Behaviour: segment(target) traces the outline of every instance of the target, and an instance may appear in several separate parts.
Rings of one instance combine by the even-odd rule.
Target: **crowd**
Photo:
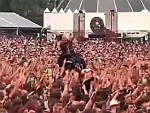
[[[150,43],[143,44],[139,44],[124,42],[121,43],[97,41],[88,41],[81,43],[73,42],[74,50],[82,55],[86,62],[87,68],[82,70],[77,69],[69,70],[64,69],[67,60],[64,60],[63,67],[60,68],[57,63],[57,59],[61,53],[59,46],[52,42],[48,42],[35,40],[23,38],[11,38],[1,37],[0,40],[0,113],[150,113]]]

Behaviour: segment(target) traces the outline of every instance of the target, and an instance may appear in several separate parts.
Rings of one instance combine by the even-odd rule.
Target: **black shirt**
[[[73,48],[72,47],[72,41],[66,40],[68,41],[62,42],[61,42],[60,46],[62,53],[67,53],[68,54],[74,52]]]

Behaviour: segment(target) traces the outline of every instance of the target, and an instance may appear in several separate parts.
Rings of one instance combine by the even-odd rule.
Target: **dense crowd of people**
[[[124,42],[120,43],[111,42],[95,41],[88,41],[80,43],[73,42],[73,47],[76,53],[82,54],[88,68],[82,70],[78,69],[69,70],[65,69],[66,60],[64,60],[63,66],[60,68],[58,65],[57,60],[61,52],[59,45],[55,43],[35,40],[23,38],[11,38],[1,37],[0,40],[0,113],[150,113],[150,43],[141,44]]]

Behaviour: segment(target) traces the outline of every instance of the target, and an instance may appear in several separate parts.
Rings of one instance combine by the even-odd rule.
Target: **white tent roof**
[[[58,12],[61,13],[65,13],[63,9],[61,8],[62,9]]]
[[[79,13],[79,11],[77,9],[73,12],[75,13]]]
[[[76,9],[80,10],[78,11],[85,9],[86,12],[100,12],[105,13],[110,11],[111,10],[115,10],[117,12],[141,12],[142,9],[145,8],[150,11],[150,0],[62,0],[62,1],[58,7],[58,11],[59,10],[62,8],[67,9],[71,9],[69,10],[74,11]],[[66,9],[65,12],[67,11]]]
[[[87,12],[83,9],[82,12],[85,13]]]
[[[67,12],[68,13],[72,13],[72,12],[69,8]]]
[[[50,11],[47,7],[44,12],[45,13],[50,13]]]
[[[149,10],[145,9],[144,9],[140,12],[149,12]]]
[[[52,11],[52,13],[58,13],[56,8],[55,7]]]
[[[15,28],[42,28],[42,27],[34,23],[29,20],[28,20],[13,12],[0,12],[0,27],[3,27],[8,28],[6,27]]]

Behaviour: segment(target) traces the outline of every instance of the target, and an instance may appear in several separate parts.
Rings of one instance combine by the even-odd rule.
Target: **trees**
[[[62,0],[48,0],[48,1],[47,5],[50,10],[50,12],[53,8],[58,6],[61,1]]]
[[[0,11],[12,11],[9,3],[12,1],[10,0],[0,0]]]
[[[47,6],[50,10],[51,10],[59,4],[61,0],[0,0],[0,11],[5,11],[3,12],[10,11],[8,12],[12,11],[15,12],[28,19],[32,21],[41,25],[42,25],[43,21],[42,23],[43,17],[43,12]]]

